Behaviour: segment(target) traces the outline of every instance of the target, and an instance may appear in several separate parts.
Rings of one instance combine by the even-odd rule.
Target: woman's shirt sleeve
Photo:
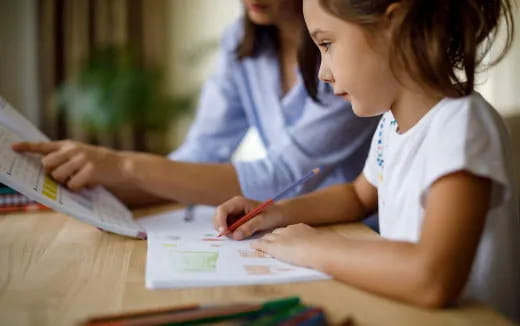
[[[247,131],[249,126],[244,110],[242,106],[235,82],[233,65],[235,65],[237,60],[234,52],[234,48],[239,37],[240,27],[235,23],[225,34],[222,41],[216,70],[203,86],[195,119],[191,126],[185,141],[177,150],[169,154],[170,159],[193,162],[228,162],[231,156]]]

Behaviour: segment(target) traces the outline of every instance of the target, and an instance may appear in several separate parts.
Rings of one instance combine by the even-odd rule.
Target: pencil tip
[[[312,170],[314,174],[316,174],[320,172],[320,168],[316,168]]]

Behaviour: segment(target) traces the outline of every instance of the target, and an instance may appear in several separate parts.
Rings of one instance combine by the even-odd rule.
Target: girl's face
[[[321,54],[321,63],[319,73],[319,79],[332,85],[335,94],[352,103],[353,110],[356,115],[364,117],[373,116],[386,112],[391,108],[397,97],[397,82],[393,76],[389,66],[387,34],[383,31],[376,36],[369,33],[359,25],[347,22],[326,12],[321,6],[318,0],[303,0],[303,12],[308,29],[314,41],[319,47]]]
[[[285,21],[294,19],[301,10],[298,6],[301,0],[242,0],[244,6],[249,19],[254,23],[260,25],[279,25],[284,23]]]

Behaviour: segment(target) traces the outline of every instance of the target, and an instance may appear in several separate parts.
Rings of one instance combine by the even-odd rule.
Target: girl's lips
[[[347,101],[349,101],[349,93],[345,92],[341,92],[343,93],[335,93],[336,96],[342,97]]]

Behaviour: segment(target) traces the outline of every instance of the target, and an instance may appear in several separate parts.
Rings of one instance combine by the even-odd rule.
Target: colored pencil
[[[270,301],[260,304],[247,304],[247,303],[210,306],[205,306],[196,304],[192,305],[153,310],[149,310],[91,318],[81,325],[86,326],[138,326],[175,325],[190,325],[214,323],[239,318],[249,317],[253,318],[265,313],[275,313],[279,311],[284,311],[295,306],[301,306],[299,297],[289,297]]]
[[[320,168],[315,168],[301,178],[290,185],[278,194],[272,198],[267,200],[242,217],[236,221],[226,230],[220,233],[218,237],[234,232],[236,229],[251,219],[282,198],[288,193],[298,186],[304,183],[314,176],[320,172]]]
[[[24,212],[37,211],[44,210],[42,211],[50,210],[48,207],[38,203],[31,203],[27,204],[12,206],[0,206],[0,214],[5,214],[15,212]]]

